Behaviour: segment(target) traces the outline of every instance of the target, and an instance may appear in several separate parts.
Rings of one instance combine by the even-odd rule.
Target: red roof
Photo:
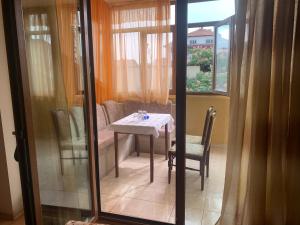
[[[199,28],[199,29],[192,32],[188,33],[188,37],[194,37],[209,36],[213,36],[214,34],[214,32],[208,29]]]

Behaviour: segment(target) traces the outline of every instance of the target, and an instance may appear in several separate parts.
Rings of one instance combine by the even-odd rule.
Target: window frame
[[[230,64],[232,57],[232,47],[234,26],[234,21],[235,15],[233,15],[229,17],[219,21],[214,21],[194,23],[188,23],[188,28],[205,27],[214,27],[214,37],[213,41],[214,47],[213,63],[212,82],[212,87],[211,91],[196,92],[186,91],[187,96],[188,95],[216,95],[229,96],[230,94],[230,70],[231,72]],[[229,36],[230,44],[229,42],[230,47],[228,65],[227,87],[227,91],[226,92],[218,91],[215,89],[216,83],[216,74],[215,70],[216,66],[216,59],[215,61],[216,53],[216,32],[218,26],[229,24]],[[169,94],[172,95],[176,95],[176,74],[175,72],[176,58],[174,53],[172,59],[173,63],[172,84],[173,85],[172,89],[169,89]],[[177,50],[174,47],[175,45],[176,47],[176,20],[174,25],[170,25],[171,29],[170,29],[173,34],[173,47],[173,51]],[[212,1],[214,0],[189,0],[189,3],[205,2]],[[171,5],[175,4],[175,8],[176,6],[175,1],[171,1]],[[176,7],[175,9],[175,14],[176,12]],[[175,17],[176,19],[176,14]]]
[[[227,18],[222,21],[218,22],[215,26],[214,43],[214,64],[213,77],[212,92],[217,95],[220,95],[229,96],[230,92],[230,74],[231,70],[230,65],[232,57],[232,50],[233,30],[233,22],[234,16],[232,16]],[[229,55],[228,66],[227,85],[227,89],[226,91],[222,91],[216,90],[216,67],[217,43],[217,28],[224,25],[229,25]]]

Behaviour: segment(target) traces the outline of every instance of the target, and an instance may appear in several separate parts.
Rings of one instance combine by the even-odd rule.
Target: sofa
[[[175,122],[175,105],[169,102],[165,105],[154,103],[144,103],[133,101],[118,102],[110,100],[96,106],[97,118],[98,143],[99,159],[99,172],[101,178],[108,174],[112,169],[113,171],[115,164],[114,135],[113,131],[108,128],[110,124],[124,117],[140,110],[144,110],[150,113],[167,113],[172,115]],[[76,106],[71,108],[68,112],[61,110],[53,111],[55,126],[59,145],[60,152],[66,149],[72,149],[72,151],[84,151],[86,150],[84,125],[84,117],[82,107]],[[149,137],[147,136],[139,135],[135,136],[130,134],[118,134],[119,162],[123,161],[128,156],[135,151],[136,147],[136,139],[137,137],[139,150],[146,153],[150,152]],[[163,127],[159,132],[160,133],[159,137],[154,139],[154,154],[165,154],[165,131]],[[169,128],[168,149],[171,145],[171,142],[175,137],[175,124]],[[65,127],[70,127],[69,131]]]

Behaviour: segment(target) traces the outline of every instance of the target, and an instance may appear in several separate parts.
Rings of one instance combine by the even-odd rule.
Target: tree
[[[212,48],[196,48],[194,49],[192,48],[188,50],[188,54],[191,55],[191,58],[188,64],[188,66],[200,66],[200,70],[203,72],[211,72],[211,70],[213,62],[213,52]]]

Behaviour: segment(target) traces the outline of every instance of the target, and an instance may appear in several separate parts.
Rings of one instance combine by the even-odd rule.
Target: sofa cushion
[[[105,110],[104,106],[102,106],[98,104],[96,105],[97,115],[97,128],[98,132],[103,129],[108,125],[108,120]]]
[[[107,115],[108,115],[109,123],[112,123],[124,117],[125,116],[124,111],[124,105],[123,103],[119,103],[115,101],[111,100],[107,101],[106,101],[103,103],[105,107]]]
[[[144,103],[136,101],[126,101],[125,103],[124,101],[124,106],[125,114],[128,115],[129,115],[140,110],[144,110],[150,113],[166,113],[171,114],[172,110],[172,103],[169,101],[166,105],[162,104],[154,103]]]

